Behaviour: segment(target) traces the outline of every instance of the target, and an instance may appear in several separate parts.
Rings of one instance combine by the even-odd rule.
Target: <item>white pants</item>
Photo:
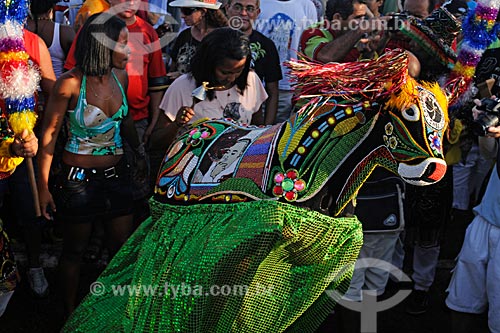
[[[390,269],[383,269],[377,268],[376,260],[380,260],[382,264],[387,263],[391,264],[396,243],[398,241],[400,232],[385,232],[381,233],[364,233],[363,240],[363,244],[355,266],[352,279],[348,290],[344,296],[344,298],[354,301],[362,301],[362,290],[368,290],[375,291],[377,295],[383,294],[389,277]],[[360,266],[360,259],[375,259],[372,266],[369,262],[364,262]]]
[[[3,293],[0,293],[0,317],[2,316],[5,311],[9,301],[12,296],[14,292],[14,290],[11,291]]]
[[[420,247],[419,245],[415,245],[414,249],[413,258],[413,270],[412,279],[414,282],[414,289],[419,290],[428,291],[430,288],[434,280],[440,251],[440,246],[428,247]]]
[[[454,270],[450,284],[447,291],[449,292],[446,303],[449,308],[456,311],[461,312],[477,314],[482,313],[488,309],[488,323],[490,331],[494,333],[500,333],[500,228],[489,223],[480,216],[476,216],[467,229],[463,245],[458,257],[456,266]]]

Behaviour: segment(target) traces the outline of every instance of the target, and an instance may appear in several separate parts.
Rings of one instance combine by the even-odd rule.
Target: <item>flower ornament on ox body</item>
[[[385,126],[385,134],[383,137],[385,144],[392,149],[395,149],[397,146],[397,139],[393,136],[394,126],[391,124],[393,123],[387,123]]]
[[[274,176],[274,180],[276,184],[273,189],[274,196],[278,197],[282,197],[289,201],[295,201],[298,197],[298,193],[304,191],[306,188],[306,184],[304,180],[300,179],[297,170],[289,169],[285,173],[279,172]]]
[[[210,134],[206,128],[204,128],[196,127],[191,130],[186,140],[186,144],[188,145],[190,144],[194,147],[198,146],[202,141],[210,137]]]

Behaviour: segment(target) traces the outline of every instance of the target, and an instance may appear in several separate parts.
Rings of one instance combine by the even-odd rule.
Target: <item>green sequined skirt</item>
[[[177,206],[163,204],[151,200],[152,216],[140,226],[116,255],[91,289],[91,293],[82,302],[62,329],[68,332],[313,332],[333,309],[336,300],[326,290],[335,290],[342,295],[348,288],[354,264],[362,244],[362,228],[357,218],[332,218],[310,210],[275,201],[260,201],[232,204]]]

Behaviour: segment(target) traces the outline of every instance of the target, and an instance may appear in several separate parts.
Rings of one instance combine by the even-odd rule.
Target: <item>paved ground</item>
[[[57,289],[56,268],[57,260],[60,250],[60,242],[45,242],[43,258],[46,275],[51,287],[51,294],[46,299],[34,299],[30,293],[24,274],[24,266],[25,260],[22,243],[18,242],[15,246],[17,258],[20,264],[20,268],[23,279],[10,302],[4,315],[0,320],[0,332],[58,332],[64,323],[61,298]],[[453,266],[453,259],[459,251],[464,231],[469,219],[467,218],[456,222],[452,225],[448,226],[435,281],[431,291],[430,310],[421,316],[413,316],[406,314],[404,310],[405,304],[404,302],[388,310],[379,313],[377,317],[377,333],[403,333],[452,333],[450,327],[450,312],[443,303],[446,296],[445,290],[450,279],[450,270]],[[81,298],[85,295],[91,282],[99,275],[103,268],[103,262],[96,264],[85,264],[82,269],[82,276]],[[340,331],[335,329],[337,322],[333,315],[317,333]],[[387,291],[388,297],[398,291],[399,286],[390,285]],[[489,331],[484,327],[478,327],[473,331],[479,333]],[[405,266],[410,266],[407,262]]]

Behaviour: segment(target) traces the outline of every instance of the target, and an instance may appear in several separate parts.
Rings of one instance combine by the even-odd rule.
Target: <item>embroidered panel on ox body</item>
[[[119,155],[123,154],[123,145],[120,133],[120,126],[123,119],[128,113],[128,106],[126,96],[120,83],[113,72],[113,76],[120,89],[122,96],[122,104],[119,109],[112,117],[108,117],[104,112],[97,107],[87,103],[86,96],[86,76],[83,77],[81,85],[79,98],[75,110],[68,111],[70,124],[69,138],[64,150],[77,154],[86,155]]]

